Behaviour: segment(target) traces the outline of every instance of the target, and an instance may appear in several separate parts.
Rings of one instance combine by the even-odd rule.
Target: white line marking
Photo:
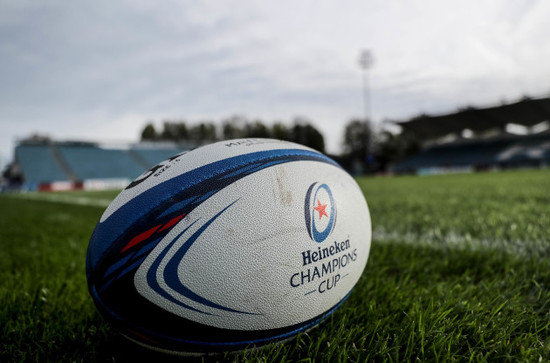
[[[498,251],[510,254],[514,254],[533,257],[542,256],[548,256],[550,249],[550,241],[546,240],[511,240],[483,239],[475,238],[467,234],[463,234],[456,232],[452,232],[448,234],[436,236],[432,234],[402,233],[386,231],[384,227],[378,227],[373,230],[373,240],[374,244],[379,243],[389,244],[394,243],[408,244],[416,246],[433,248],[438,249],[450,249],[462,251]]]
[[[80,196],[75,196],[59,194],[41,193],[20,193],[18,194],[9,194],[10,198],[11,197],[28,200],[41,201],[51,202],[56,203],[61,203],[86,206],[101,207],[105,208],[111,203],[112,199],[98,198],[91,198]]]

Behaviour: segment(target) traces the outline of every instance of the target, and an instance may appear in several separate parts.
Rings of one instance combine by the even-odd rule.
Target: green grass
[[[454,175],[426,177],[368,178],[358,180],[367,197],[372,216],[374,237],[366,270],[347,302],[320,326],[290,341],[262,349],[226,354],[205,360],[221,360],[277,362],[310,361],[550,361],[550,170]],[[102,203],[113,198],[116,193],[96,193],[34,194],[27,197],[0,196],[0,361],[106,361],[165,360],[170,358],[136,347],[116,334],[97,312],[87,291],[84,269],[84,261],[88,239],[103,209]],[[104,201],[92,206],[85,205],[85,199]],[[82,205],[63,203],[71,198],[82,201]]]

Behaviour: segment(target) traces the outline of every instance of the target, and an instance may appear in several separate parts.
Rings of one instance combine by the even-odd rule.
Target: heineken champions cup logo
[[[304,205],[306,228],[311,239],[319,243],[325,241],[334,228],[336,217],[336,207],[329,185],[316,182],[309,187],[307,192]]]

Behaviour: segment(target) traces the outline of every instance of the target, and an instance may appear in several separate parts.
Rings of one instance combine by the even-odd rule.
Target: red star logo
[[[326,210],[327,204],[322,205],[318,199],[318,204],[317,206],[312,209],[314,209],[319,212],[319,219],[321,219],[323,215],[327,217],[328,219],[328,215],[325,210]]]

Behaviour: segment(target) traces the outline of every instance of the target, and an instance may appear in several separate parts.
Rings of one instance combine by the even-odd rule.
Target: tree
[[[421,148],[421,144],[418,138],[416,138],[413,134],[403,133],[395,135],[385,130],[380,136],[380,140],[376,152],[376,158],[379,164],[380,170],[387,170],[389,166],[419,152]]]
[[[345,155],[343,156],[345,167],[352,170],[356,173],[361,173],[368,170],[372,170],[375,168],[374,163],[375,163],[373,146],[374,143],[375,135],[370,125],[362,120],[354,119],[349,122],[345,127],[343,145]]]
[[[343,141],[344,152],[354,158],[365,160],[367,156],[373,152],[371,147],[373,136],[372,128],[362,120],[355,119],[350,121],[345,127],[344,132],[344,143]]]
[[[48,144],[52,142],[52,141],[51,137],[45,134],[38,133],[34,133],[29,136],[21,140],[22,143],[33,144]]]
[[[215,125],[211,122],[202,122],[197,125],[193,125],[189,130],[189,139],[194,141],[203,142],[212,141],[216,140],[216,129]]]
[[[320,152],[325,153],[325,148],[324,137],[315,127],[310,124],[308,120],[301,118],[295,118],[294,125],[291,129],[289,135],[289,140],[315,149]]]
[[[187,140],[189,137],[189,132],[187,127],[184,121],[164,121],[163,126],[163,130],[160,137],[163,140],[179,141],[183,140]]]
[[[151,122],[146,125],[141,134],[141,140],[144,141],[150,141],[157,140],[159,136],[153,124]]]
[[[245,137],[245,133],[244,128],[247,122],[243,117],[238,116],[234,116],[222,122],[222,138],[225,140],[240,138]]]
[[[245,126],[246,132],[246,137],[251,138],[267,138],[271,137],[269,129],[265,126],[261,120],[257,120],[252,123],[247,123],[246,128]]]
[[[257,119],[252,122],[240,116],[234,116],[221,122],[221,133],[218,133],[218,129],[214,123],[209,121],[204,121],[198,124],[191,125],[187,126],[185,121],[179,121],[167,120],[163,122],[163,127],[160,132],[156,130],[152,122],[147,123],[143,130],[141,136],[142,140],[168,140],[178,142],[186,140],[200,143],[209,142],[217,140],[219,135],[225,140],[239,138],[274,138],[282,140],[291,141],[305,145],[324,153],[325,149],[324,137],[308,120],[301,118],[295,118],[294,125],[290,128],[279,121],[270,126],[265,124],[262,120]]]
[[[275,122],[272,127],[271,130],[271,137],[281,140],[289,140],[289,130],[287,126],[281,122]]]

